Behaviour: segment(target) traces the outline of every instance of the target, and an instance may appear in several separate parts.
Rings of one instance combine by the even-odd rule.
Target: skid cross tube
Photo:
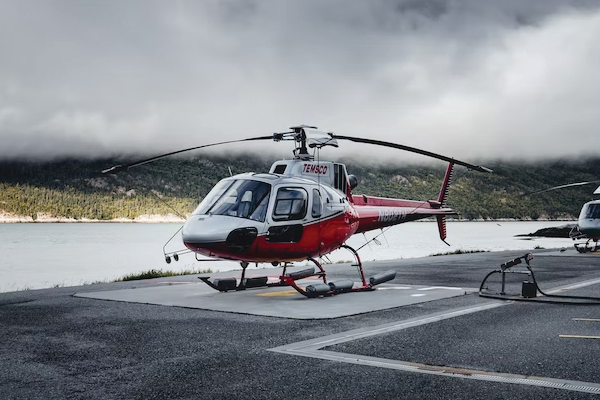
[[[248,266],[248,262],[241,262],[242,272],[239,282],[234,278],[218,278],[211,281],[209,277],[197,277],[212,288],[221,292],[244,290],[250,288],[281,286],[290,286],[305,297],[312,298],[323,296],[330,296],[343,293],[369,291],[375,290],[375,286],[394,279],[396,274],[394,270],[378,274],[370,278],[368,284],[365,276],[363,266],[360,257],[355,249],[345,244],[339,247],[344,248],[350,251],[355,256],[355,263],[350,265],[357,267],[361,282],[357,286],[353,280],[345,280],[334,282],[327,282],[327,278],[325,270],[319,261],[309,256],[307,260],[315,264],[316,268],[314,267],[295,272],[287,273],[289,263],[285,262],[281,274],[276,282],[268,282],[268,277],[258,277],[246,278],[246,269]],[[313,277],[322,279],[322,283],[311,284],[304,287],[298,285],[296,281]]]

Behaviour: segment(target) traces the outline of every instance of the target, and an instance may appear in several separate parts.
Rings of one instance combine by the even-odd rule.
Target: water
[[[240,268],[237,263],[225,261],[196,261],[192,254],[182,255],[179,262],[165,263],[162,251],[163,246],[179,228],[181,224],[58,223],[30,223],[26,224],[0,224],[0,292],[60,286],[70,286],[117,279],[128,274],[155,269],[168,269],[175,270],[198,269],[226,270]],[[448,227],[448,237],[449,247],[439,240],[436,222],[415,222],[393,227],[377,238],[381,245],[373,242],[361,249],[359,253],[363,261],[421,257],[437,253],[453,251],[458,249],[498,251],[505,250],[530,250],[536,247],[553,248],[572,246],[571,239],[538,238],[529,240],[513,237],[517,234],[533,232],[540,228],[563,225],[565,222],[449,222]],[[339,250],[328,256],[332,262],[352,260],[352,255],[346,250]],[[348,241],[349,245],[357,249],[366,243],[364,235],[356,235]],[[180,236],[176,236],[166,250],[178,250],[183,248]],[[368,240],[381,232],[367,233]]]

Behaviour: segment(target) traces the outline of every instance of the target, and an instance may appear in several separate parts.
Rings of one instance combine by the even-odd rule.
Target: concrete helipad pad
[[[404,306],[412,304],[458,296],[475,290],[455,287],[425,286],[379,285],[376,291],[350,293],[327,297],[310,299],[301,295],[291,288],[270,288],[250,289],[243,291],[217,292],[202,283],[182,283],[142,288],[98,292],[80,293],[75,294],[76,297],[182,307],[218,311],[297,319],[322,319],[335,318]]]

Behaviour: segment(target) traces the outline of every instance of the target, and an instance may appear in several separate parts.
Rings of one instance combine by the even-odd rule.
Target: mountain
[[[223,156],[212,155],[193,158],[172,158],[137,167],[119,175],[102,175],[99,171],[124,161],[109,159],[89,161],[81,160],[65,160],[49,162],[0,162],[0,213],[30,217],[34,220],[44,217],[109,220],[120,218],[132,219],[144,215],[189,214],[217,181],[233,173],[250,172],[266,172],[274,160],[241,154]],[[495,170],[493,174],[484,174],[457,167],[449,195],[448,204],[460,212],[461,219],[576,219],[583,203],[590,200],[595,186],[578,187],[529,196],[522,196],[532,191],[566,183],[595,180],[600,178],[600,158],[576,161],[556,160],[535,163],[494,161],[483,164]],[[359,184],[353,193],[424,200],[437,198],[445,168],[443,164],[421,165],[364,164],[351,159],[338,160],[346,164],[348,172],[357,176]]]

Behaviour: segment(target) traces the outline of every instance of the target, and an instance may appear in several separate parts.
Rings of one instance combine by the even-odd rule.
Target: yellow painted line
[[[577,338],[594,339],[600,339],[600,336],[579,335],[559,335],[559,337],[564,338]]]
[[[600,319],[586,318],[574,318],[571,320],[578,321],[585,321],[596,322],[600,322]]]
[[[296,290],[287,290],[283,291],[271,292],[257,294],[257,296],[268,297],[273,297],[290,296],[294,295],[299,294]]]

